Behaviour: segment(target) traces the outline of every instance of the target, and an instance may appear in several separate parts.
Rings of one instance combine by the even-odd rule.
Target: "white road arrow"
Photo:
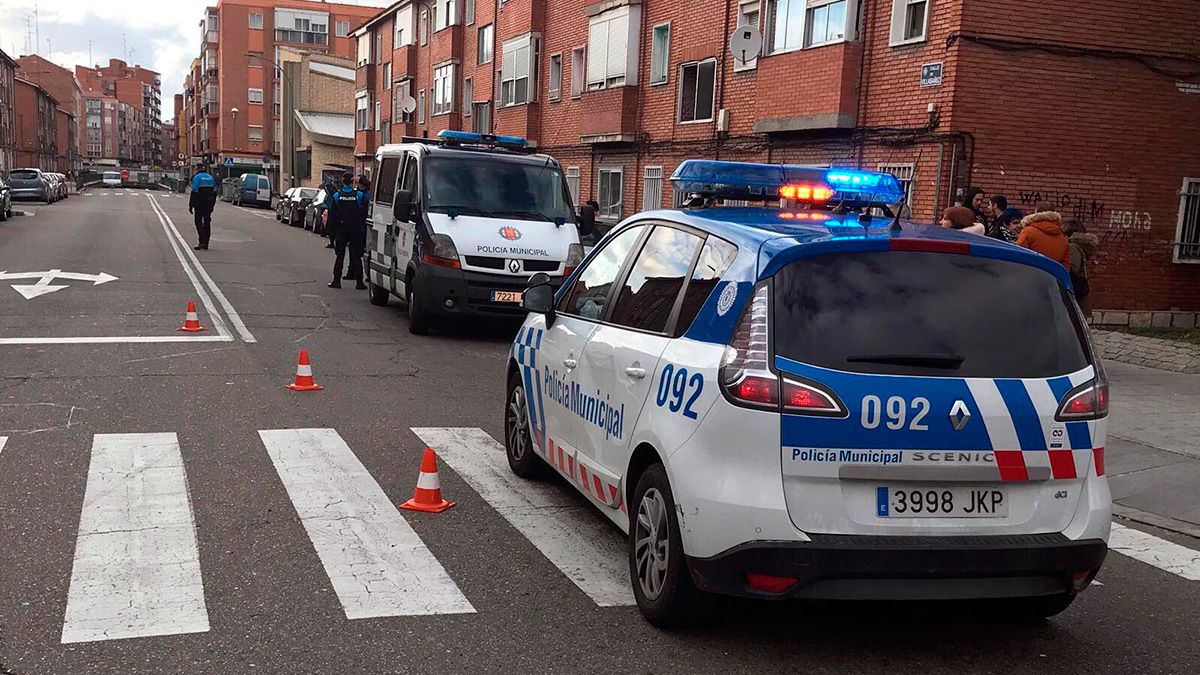
[[[42,272],[10,273],[6,271],[0,271],[0,280],[13,279],[39,279],[35,284],[15,284],[11,287],[28,300],[67,288],[67,285],[51,283],[57,279],[65,279],[92,282],[94,286],[117,280],[117,277],[105,273],[91,274],[64,272],[59,269],[55,269]]]

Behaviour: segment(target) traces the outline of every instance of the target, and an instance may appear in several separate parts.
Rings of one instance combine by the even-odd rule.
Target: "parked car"
[[[317,188],[301,187],[292,189],[291,197],[287,201],[283,210],[284,214],[284,221],[290,225],[298,227],[303,226],[307,207],[316,197],[319,191]]]
[[[5,221],[12,216],[12,198],[10,186],[0,177],[0,222]]]
[[[64,174],[58,173],[52,173],[51,175],[58,181],[58,199],[65,199],[69,198],[69,190],[68,179]]]
[[[11,198],[39,201],[50,203],[54,200],[53,190],[49,177],[39,169],[33,168],[12,169],[9,173],[9,182],[11,189]]]
[[[239,188],[235,193],[233,202],[235,206],[254,205],[270,208],[272,203],[272,192],[270,179],[264,175],[247,173],[241,175],[239,179]]]
[[[304,227],[318,234],[325,235],[325,228],[323,215],[325,211],[325,206],[329,192],[322,188],[306,206],[304,212]]]
[[[299,188],[291,188],[278,198],[275,209],[277,221],[284,222],[284,211],[290,209],[290,196]]]

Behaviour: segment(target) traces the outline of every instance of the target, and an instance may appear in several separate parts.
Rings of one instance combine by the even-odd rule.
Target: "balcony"
[[[374,90],[376,81],[376,72],[377,66],[372,63],[360,65],[356,68],[355,81],[357,91],[368,90]]]
[[[829,129],[854,127],[857,123],[857,80],[863,55],[862,45],[858,42],[845,42],[817,48],[760,57],[758,61],[757,88],[754,133],[767,133]],[[781,91],[794,90],[796,73],[805,73],[802,96],[780,96],[767,94]]]
[[[355,132],[355,156],[373,156],[379,146],[378,140],[379,134],[373,129],[368,130],[360,130]]]
[[[406,45],[397,49],[392,52],[392,72],[393,78],[399,78],[405,76],[415,76],[417,69],[417,47],[413,45]]]
[[[219,103],[214,101],[206,103],[202,106],[202,112],[205,117],[211,119],[219,117]]]
[[[581,111],[580,142],[592,144],[598,143],[631,142],[636,138],[636,115],[638,99],[638,88],[633,86],[620,86],[601,90],[585,92],[581,100]]]

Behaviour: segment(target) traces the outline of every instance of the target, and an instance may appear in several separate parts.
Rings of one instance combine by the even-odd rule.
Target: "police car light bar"
[[[449,144],[487,145],[513,149],[523,149],[528,147],[528,140],[522,137],[485,134],[452,130],[442,130],[437,135],[442,142]]]
[[[904,190],[894,176],[885,173],[840,169],[827,169],[790,165],[704,160],[687,160],[680,164],[670,179],[675,189],[683,194],[728,200],[761,201],[792,200],[811,203],[840,204],[849,208],[896,204],[904,198]]]

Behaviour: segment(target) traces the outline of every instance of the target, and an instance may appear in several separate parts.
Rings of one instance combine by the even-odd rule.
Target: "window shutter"
[[[586,70],[587,74],[587,81],[589,85],[598,83],[602,84],[607,78],[607,64],[609,21],[593,21],[589,27],[589,42],[586,56],[587,60]]]
[[[628,60],[629,17],[627,13],[614,17],[608,24],[608,31],[607,78],[625,77]]]

